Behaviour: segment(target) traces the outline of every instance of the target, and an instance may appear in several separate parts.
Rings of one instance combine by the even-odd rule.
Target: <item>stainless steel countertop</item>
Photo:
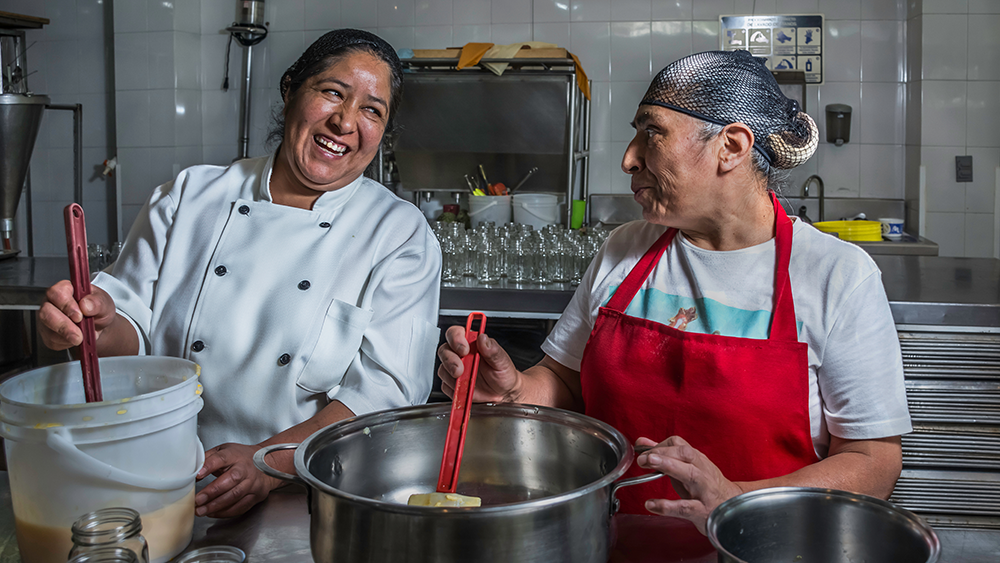
[[[268,499],[240,517],[232,519],[195,518],[193,540],[184,552],[211,545],[230,545],[242,549],[248,556],[248,563],[298,563],[312,561],[309,542],[310,520],[303,488],[287,487],[273,492]],[[650,516],[618,515],[615,522],[618,541],[611,555],[610,563],[682,562],[693,563],[713,563],[717,560],[714,550],[685,522],[671,518]],[[962,529],[936,528],[942,547],[941,563],[996,563],[1000,558],[1000,530]],[[0,563],[19,563],[20,557],[15,535],[8,474],[0,471]]]
[[[924,256],[874,255],[873,259],[881,270],[886,291],[897,324],[1000,327],[1000,260],[981,258],[957,258]],[[441,292],[441,315],[463,316],[476,309],[497,317],[558,318],[571,298],[575,289],[571,284],[514,284],[503,280],[499,283],[480,285],[471,277],[458,284],[444,283]],[[0,309],[37,309],[44,300],[45,288],[68,275],[68,266],[64,258],[17,258],[0,260]]]

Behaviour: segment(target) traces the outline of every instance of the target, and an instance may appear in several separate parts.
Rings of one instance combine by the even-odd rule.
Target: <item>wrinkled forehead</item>
[[[631,125],[637,129],[641,129],[647,126],[653,125],[662,127],[677,128],[688,128],[700,126],[704,121],[673,109],[657,105],[643,104],[638,106]]]

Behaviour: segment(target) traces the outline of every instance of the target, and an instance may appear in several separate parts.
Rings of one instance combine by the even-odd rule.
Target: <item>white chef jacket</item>
[[[92,281],[113,296],[118,312],[130,320],[139,334],[141,353],[188,358],[200,365],[205,405],[199,416],[199,434],[206,448],[226,442],[255,444],[312,417],[335,398],[357,414],[425,402],[432,386],[434,353],[439,337],[437,326],[441,262],[440,246],[419,209],[364,176],[341,189],[323,194],[309,210],[273,204],[268,190],[274,155],[238,161],[227,167],[197,166],[182,171],[175,180],[155,189],[133,225],[117,262]]]

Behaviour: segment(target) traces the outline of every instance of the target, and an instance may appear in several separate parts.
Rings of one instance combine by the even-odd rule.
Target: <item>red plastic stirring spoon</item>
[[[458,378],[454,392],[439,479],[436,490],[440,493],[455,493],[461,462],[480,358],[477,343],[478,336],[485,330],[486,318],[482,312],[473,312],[468,317],[466,327],[466,338],[471,350],[463,359],[463,373]],[[473,322],[477,317],[480,321],[478,330],[473,330]]]
[[[74,203],[64,207],[64,217],[71,281],[74,291],[74,299],[79,303],[82,298],[91,293],[85,221],[83,209],[79,204]],[[83,378],[86,402],[101,402],[103,398],[96,347],[96,336],[93,317],[84,317],[79,325],[83,334],[83,341],[80,347],[80,358]]]

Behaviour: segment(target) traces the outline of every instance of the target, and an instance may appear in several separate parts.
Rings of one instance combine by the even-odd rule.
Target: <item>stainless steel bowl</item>
[[[255,457],[258,468],[275,477],[296,481],[296,476],[281,473],[265,465],[263,457],[273,450],[296,448],[294,462],[298,476],[310,490],[312,558],[319,563],[473,562],[606,563],[610,550],[610,522],[615,509],[614,491],[620,487],[662,477],[661,473],[616,482],[632,463],[634,450],[619,431],[590,417],[557,409],[519,405],[476,405],[472,408],[457,492],[482,497],[484,506],[477,508],[439,508],[407,506],[409,495],[435,491],[451,405],[443,403],[383,411],[347,420],[322,429],[299,445],[279,445],[259,450]]]
[[[779,561],[793,563],[847,563],[851,562],[934,563],[940,556],[940,545],[934,530],[916,515],[887,501],[867,496],[828,489],[786,487],[759,490],[740,495],[721,504],[710,514],[707,524],[707,536],[717,550],[719,563],[753,563]]]

